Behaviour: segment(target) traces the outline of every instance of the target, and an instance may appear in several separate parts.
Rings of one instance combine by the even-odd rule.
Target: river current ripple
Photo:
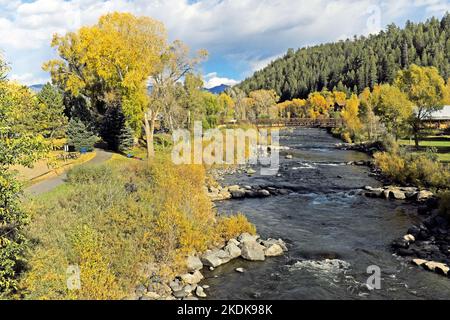
[[[276,184],[295,187],[296,192],[289,195],[258,199],[231,200],[217,203],[218,210],[223,214],[242,212],[254,223],[262,237],[282,238],[288,243],[290,251],[285,256],[269,259],[264,262],[249,262],[238,259],[205,274],[209,299],[450,299],[450,280],[438,275],[420,270],[392,254],[389,245],[393,239],[403,235],[413,222],[418,222],[417,209],[414,205],[399,201],[367,198],[357,194],[364,185],[377,186],[381,183],[369,176],[369,169],[365,167],[345,165],[350,161],[368,160],[367,154],[334,149],[334,144],[340,142],[321,129],[298,129],[281,132],[280,144],[291,149],[280,153],[282,177],[271,177],[256,175],[248,178],[244,173],[226,176],[224,184],[257,185]],[[371,264],[381,268],[381,290],[369,290],[365,284],[369,275],[366,270]],[[246,273],[238,273],[233,270],[238,267],[246,268]],[[284,159],[286,153],[293,154],[293,159]]]

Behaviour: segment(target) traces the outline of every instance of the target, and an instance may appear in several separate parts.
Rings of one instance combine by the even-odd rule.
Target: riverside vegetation
[[[189,255],[201,253],[245,232],[255,235],[255,229],[242,214],[226,217],[218,216],[204,190],[205,178],[205,168],[199,165],[174,166],[166,156],[160,155],[149,166],[145,163],[116,156],[108,164],[97,166],[86,166],[73,169],[69,172],[67,184],[48,194],[27,204],[27,211],[31,213],[32,222],[27,233],[32,245],[29,254],[29,270],[22,276],[20,296],[31,299],[120,299],[129,295],[138,283],[146,283],[151,275],[157,275],[168,282],[178,274],[187,273],[186,259]],[[68,265],[79,265],[82,285],[81,290],[67,290],[67,272]]]

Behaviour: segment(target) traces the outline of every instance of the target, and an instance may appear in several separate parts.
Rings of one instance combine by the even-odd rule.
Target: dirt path
[[[24,190],[25,195],[30,196],[35,196],[43,194],[48,192],[52,190],[60,185],[64,183],[67,177],[67,172],[60,175],[43,181],[29,187]],[[112,153],[100,149],[96,149],[96,156],[91,160],[81,165],[90,164],[100,164],[107,161],[112,157]]]

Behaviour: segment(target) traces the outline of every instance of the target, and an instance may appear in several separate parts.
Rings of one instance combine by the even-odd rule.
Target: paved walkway
[[[60,175],[43,181],[35,184],[29,187],[24,190],[25,195],[31,196],[35,196],[43,194],[48,192],[54,189],[65,182],[67,178],[67,172]],[[89,161],[80,165],[91,164],[100,164],[105,162],[111,158],[113,153],[105,151],[100,149],[96,149],[96,156]]]

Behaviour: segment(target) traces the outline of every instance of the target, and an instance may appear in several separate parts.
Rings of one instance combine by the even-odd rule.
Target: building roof
[[[446,106],[444,106],[444,108],[438,111],[434,112],[430,115],[430,119],[433,120],[450,120],[450,106],[448,105]]]

